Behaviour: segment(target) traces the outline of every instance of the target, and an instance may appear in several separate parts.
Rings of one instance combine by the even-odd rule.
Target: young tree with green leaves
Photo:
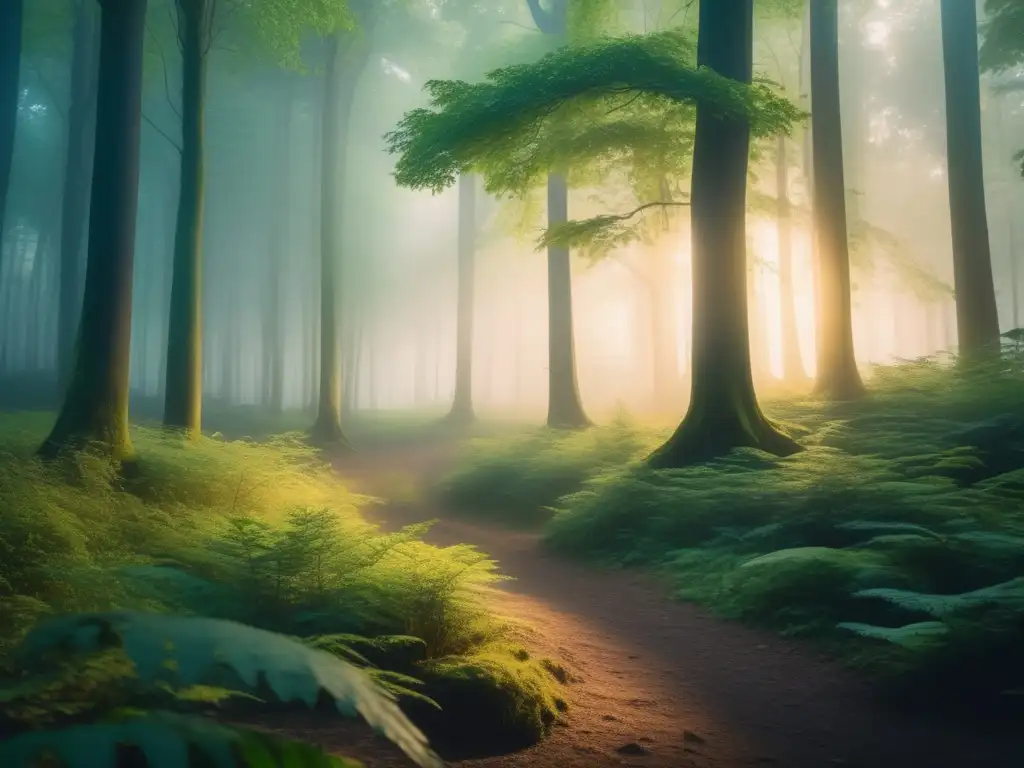
[[[138,194],[143,55],[147,0],[100,0],[101,22],[95,146],[92,185],[87,269],[83,305],[74,365],[65,397],[53,427],[39,453],[50,458],[69,448],[93,442],[112,455],[122,457],[131,453],[128,425],[129,377],[133,270]]]
[[[1000,331],[991,260],[983,172],[977,11],[974,3],[961,0],[942,0],[940,5],[945,85],[948,182],[953,248],[953,266],[959,351],[964,360],[983,358],[999,352]]]
[[[818,262],[818,328],[816,393],[836,400],[855,399],[864,394],[864,388],[855,359],[852,313],[852,295],[839,86],[839,47],[838,0],[820,0],[810,3],[811,92],[813,131],[812,138],[814,235]]]
[[[610,39],[560,49],[531,64],[506,67],[489,73],[487,82],[435,81],[428,83],[431,107],[410,111],[388,137],[390,150],[399,155],[395,177],[400,185],[439,191],[455,183],[458,174],[471,170],[481,173],[490,192],[516,193],[533,187],[550,169],[597,162],[607,169],[651,162],[651,146],[657,146],[656,159],[688,153],[694,102],[698,109],[693,161],[693,284],[694,288],[693,397],[687,417],[671,441],[651,458],[655,465],[674,466],[718,455],[740,446],[755,446],[783,454],[797,449],[795,443],[772,427],[758,408],[751,375],[746,306],[746,256],[745,217],[748,152],[751,132],[764,137],[786,130],[799,112],[764,85],[752,85],[752,6],[748,2],[739,17],[711,2],[702,5],[696,68],[691,64],[692,43],[678,31]],[[604,247],[631,239],[630,222],[645,211],[687,204],[655,198],[626,213],[600,216],[549,228],[539,243]]]

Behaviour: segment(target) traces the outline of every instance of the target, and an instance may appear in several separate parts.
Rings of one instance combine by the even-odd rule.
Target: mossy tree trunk
[[[852,315],[852,289],[849,252],[839,84],[838,19],[838,0],[821,0],[810,4],[811,79],[813,131],[812,138],[814,234],[818,256],[817,294],[819,339],[816,383],[815,388],[818,394],[833,400],[855,399],[865,394],[855,357]]]
[[[776,140],[776,204],[779,288],[780,296],[780,316],[782,379],[789,384],[804,384],[808,379],[800,349],[794,281],[792,232],[792,208],[789,193],[788,138],[780,133]]]
[[[91,198],[88,255],[84,298],[74,365],[65,398],[53,428],[40,449],[41,456],[53,457],[63,450],[94,442],[118,458],[131,453],[128,422],[133,264],[138,202],[143,48],[147,0],[101,0],[101,36],[98,83],[96,135]]]
[[[738,447],[752,447],[782,455],[798,451],[798,444],[774,428],[759,409],[752,380],[747,307],[746,192],[750,129],[746,120],[724,119],[698,104],[693,161],[691,204],[693,314],[692,375],[691,403],[685,417],[671,438],[648,458],[648,464],[660,468],[680,467],[721,456]],[[730,3],[701,2],[699,14],[698,63],[739,82],[752,82],[753,0]]]
[[[207,56],[212,41],[214,0],[175,0],[179,43],[182,54],[180,186],[175,234],[167,354],[164,412],[163,424],[197,437],[201,431],[202,391],[202,327],[201,284],[205,170],[204,121],[206,86]]]
[[[20,0],[4,0],[0,5],[0,245],[4,230],[4,220],[12,166],[19,97],[19,85],[24,2]]]
[[[311,437],[320,444],[348,450],[350,446],[341,426],[341,373],[338,325],[338,300],[339,222],[341,211],[340,181],[343,177],[343,156],[347,147],[348,127],[358,79],[369,58],[368,31],[364,28],[357,32],[341,31],[332,36],[327,42],[322,123],[322,156],[320,238],[320,369],[316,419],[311,429]]]
[[[571,265],[569,248],[549,245],[547,252],[548,303],[549,321],[548,340],[549,394],[547,423],[549,427],[563,429],[581,429],[592,424],[584,411],[578,385],[573,323]],[[538,0],[526,0],[536,25],[541,32],[561,40],[567,35],[567,0],[553,0],[549,9],[543,8]],[[568,219],[568,186],[564,174],[551,174],[548,178],[547,191],[548,227],[565,223]]]
[[[465,174],[459,178],[458,267],[458,282],[455,389],[452,406],[447,418],[449,422],[461,426],[472,423],[475,419],[472,396],[473,349],[475,300],[476,179],[473,175]]]
[[[70,101],[68,112],[61,209],[59,295],[57,334],[57,364],[59,380],[63,386],[68,382],[73,362],[75,337],[81,312],[82,291],[83,241],[87,223],[89,200],[90,147],[95,121],[98,32],[92,0],[75,0],[72,51],[69,83]]]
[[[980,81],[977,34],[977,13],[974,3],[961,0],[940,0],[945,85],[948,182],[952,236],[957,326],[960,353],[966,361],[982,359],[999,351],[999,323],[993,278],[984,186],[980,105]]]

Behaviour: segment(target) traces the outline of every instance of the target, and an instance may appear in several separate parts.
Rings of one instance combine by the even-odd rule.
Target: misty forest
[[[1024,142],[1024,0],[0,0],[0,764],[6,768],[477,766],[481,768],[1007,767],[1024,764]]]

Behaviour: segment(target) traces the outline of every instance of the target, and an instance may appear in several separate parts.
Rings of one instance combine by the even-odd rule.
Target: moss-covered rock
[[[447,757],[455,759],[507,753],[536,744],[548,735],[559,716],[567,707],[561,686],[568,678],[561,667],[547,660],[534,660],[524,649],[495,646],[464,657],[451,657],[422,662],[414,676],[424,681],[423,693],[440,706],[440,710],[415,701],[403,703],[407,713],[427,734],[435,748]]]

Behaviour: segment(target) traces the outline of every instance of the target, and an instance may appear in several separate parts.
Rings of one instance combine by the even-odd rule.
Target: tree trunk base
[[[441,425],[457,428],[464,428],[472,425],[478,420],[471,405],[465,404],[453,404],[451,409],[441,420]]]
[[[833,378],[817,381],[812,391],[815,396],[834,402],[856,401],[864,397],[867,389],[857,373],[850,375],[838,376]]]
[[[356,451],[347,438],[338,422],[334,420],[318,419],[310,429],[309,434],[310,443],[316,447],[340,453],[352,453]]]
[[[650,467],[656,469],[676,469],[706,462],[726,456],[733,450],[739,448],[752,448],[778,456],[789,456],[804,449],[797,442],[776,428],[758,412],[756,417],[745,421],[738,415],[720,418],[710,416],[696,415],[691,411],[668,441],[652,453],[645,462]]]
[[[549,429],[576,431],[588,429],[593,426],[593,423],[581,409],[564,413],[560,412],[555,413],[549,412],[546,424]]]

